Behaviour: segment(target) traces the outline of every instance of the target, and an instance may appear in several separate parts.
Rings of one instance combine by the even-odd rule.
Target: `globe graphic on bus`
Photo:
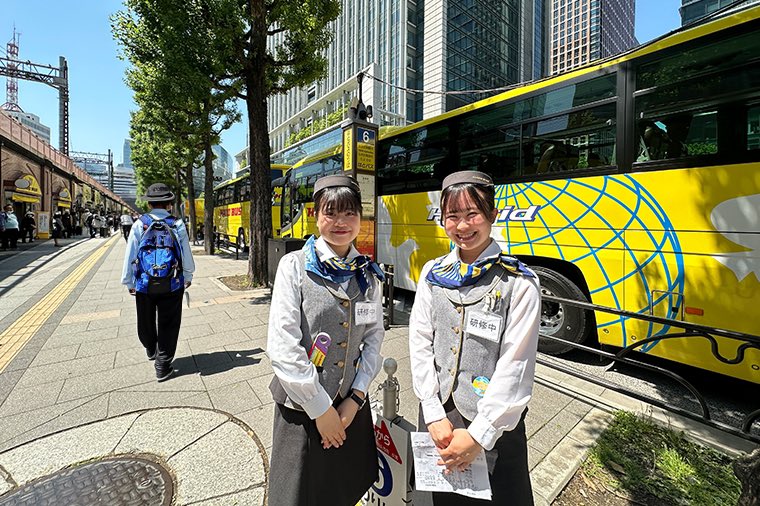
[[[683,293],[684,267],[680,244],[672,223],[663,209],[649,191],[630,176],[618,175],[585,179],[544,181],[499,185],[495,188],[497,209],[526,209],[532,206],[541,206],[531,221],[516,221],[510,218],[510,227],[503,227],[503,246],[510,254],[554,257],[573,263],[584,273],[592,300],[596,303],[617,309],[624,309],[625,284],[635,287],[639,293],[651,294],[651,300],[640,300],[640,306],[632,307],[629,300],[627,310],[649,315],[651,307],[659,308],[655,315],[678,319],[678,296],[668,292]],[[598,329],[619,324],[623,338],[623,346],[630,344],[624,323],[628,318],[597,311]],[[670,327],[650,323],[645,337],[663,335],[668,332]],[[647,351],[658,344],[656,340],[641,347],[641,351]],[[507,219],[503,213],[498,220]]]

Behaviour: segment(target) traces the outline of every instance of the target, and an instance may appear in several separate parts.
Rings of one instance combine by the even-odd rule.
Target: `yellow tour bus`
[[[664,37],[618,57],[511,90],[393,132],[379,141],[377,260],[394,265],[396,286],[414,290],[423,263],[450,250],[450,244],[440,224],[440,181],[452,171],[472,169],[490,173],[496,184],[496,206],[500,211],[492,234],[504,250],[532,266],[540,277],[543,293],[638,313],[670,318],[759,336],[760,330],[760,204],[760,8],[754,6]],[[542,306],[541,332],[578,343],[593,338],[603,344],[621,347],[671,331],[671,327],[599,312],[593,313],[545,301]],[[760,346],[740,347],[740,341],[717,337],[719,353],[730,360],[744,352],[744,360],[729,364],[715,358],[707,338],[658,340],[646,344],[639,351],[760,384]],[[546,339],[541,351],[560,354],[569,347]]]
[[[540,276],[543,294],[585,301],[617,309],[685,321],[758,336],[760,321],[756,316],[760,296],[760,7],[753,7],[682,30],[619,56],[561,75],[534,82],[383,135],[378,143],[377,260],[395,267],[394,284],[401,289],[415,290],[422,264],[449,251],[451,246],[440,224],[439,198],[442,179],[452,171],[474,169],[491,174],[496,184],[496,206],[500,211],[492,234],[505,251],[529,264]],[[543,301],[541,332],[575,342],[594,341],[619,348],[678,329],[601,312],[594,314],[566,305]],[[649,342],[638,351],[760,384],[760,349],[754,345],[740,347],[739,341],[717,337],[718,351],[727,361],[716,360],[705,338],[671,339]],[[319,176],[340,172],[343,163],[340,146],[300,161],[285,177],[281,222],[283,237],[303,238],[315,233],[312,185]],[[541,340],[541,351],[559,355],[570,348],[551,340]]]
[[[214,188],[214,209],[213,222],[217,232],[228,235],[241,249],[245,250],[249,247],[250,233],[249,227],[250,205],[250,179],[248,174],[222,183]],[[273,164],[271,168],[272,194],[272,237],[280,237],[280,201],[282,197],[282,187],[280,183],[289,166]]]
[[[342,145],[339,145],[322,151],[307,157],[294,164],[291,170],[287,171],[283,181],[282,206],[280,213],[280,219],[281,237],[303,239],[315,234],[317,230],[313,201],[313,189],[315,181],[321,176],[341,173],[343,169]]]

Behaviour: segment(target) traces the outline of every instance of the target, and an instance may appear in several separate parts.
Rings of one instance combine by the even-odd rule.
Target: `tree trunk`
[[[265,286],[267,282],[267,245],[271,232],[271,192],[268,127],[267,118],[267,100],[268,91],[265,79],[265,65],[267,28],[265,3],[261,0],[249,0],[251,28],[251,48],[249,57],[245,64],[246,103],[249,122],[249,156],[251,192],[251,209],[249,227],[251,232],[248,276],[252,286]]]
[[[214,240],[215,236],[213,226],[213,208],[214,204],[213,179],[213,159],[214,155],[212,150],[211,135],[207,131],[204,135],[204,167],[205,171],[204,190],[205,197],[204,202],[204,246],[205,252],[209,255],[214,255]]]
[[[190,241],[195,242],[197,239],[196,235],[197,227],[197,219],[195,205],[195,194],[193,175],[193,165],[191,164],[186,167],[188,195],[189,215],[189,235]]]
[[[733,469],[742,486],[742,491],[737,506],[756,506],[760,505],[760,447],[749,454],[739,458],[733,462]]]

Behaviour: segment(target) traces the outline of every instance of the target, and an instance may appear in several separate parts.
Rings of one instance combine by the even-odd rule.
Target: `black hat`
[[[449,175],[443,180],[442,186],[442,190],[444,190],[450,186],[457,184],[467,184],[465,183],[493,186],[493,179],[487,174],[482,172],[469,170],[455,172]]]
[[[314,194],[326,188],[333,187],[347,187],[359,193],[360,193],[360,187],[356,180],[352,176],[334,175],[326,176],[319,179],[315,182],[314,189]]]
[[[175,195],[167,185],[163,183],[155,183],[150,186],[143,198],[147,202],[169,202],[174,201]]]

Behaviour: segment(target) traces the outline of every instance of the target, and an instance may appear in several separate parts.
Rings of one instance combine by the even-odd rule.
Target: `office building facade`
[[[682,0],[682,5],[679,10],[681,16],[682,26],[690,24],[698,20],[703,17],[713,13],[718,10],[728,6],[734,4],[737,9],[752,4],[759,3],[760,0],[749,0],[737,3],[736,0]]]
[[[231,179],[233,174],[233,160],[225,148],[219,145],[215,145],[211,147],[214,154],[214,159],[212,163],[213,171],[214,187],[224,181]],[[203,165],[203,158],[201,158],[193,171],[193,180],[196,199],[199,195],[204,192],[205,176],[205,169]]]
[[[123,145],[123,159],[122,166],[129,168],[133,168],[131,157],[132,148],[131,147],[131,139],[125,139]]]
[[[357,74],[362,71],[378,79],[366,77],[362,82],[362,100],[374,109],[373,121],[381,125],[403,125],[437,115],[470,102],[489,96],[494,93],[460,94],[420,93],[413,90],[450,91],[483,90],[499,88],[545,75],[545,29],[547,18],[542,0],[369,0],[362,2],[343,0],[342,13],[331,27],[335,39],[325,52],[328,64],[327,78],[269,99],[268,120],[272,153],[277,157],[295,133],[305,129],[314,136],[324,132],[324,118],[333,113],[345,112],[350,101],[358,92]],[[282,39],[270,39],[270,50]]]
[[[50,141],[51,131],[49,127],[41,123],[39,116],[29,113],[18,111],[3,111],[9,116],[13,118],[24,126],[30,129],[35,135],[50,145]]]
[[[130,167],[125,167],[122,163],[113,168],[113,192],[124,200],[131,207],[136,208],[137,190],[137,183],[135,177],[134,169]],[[99,183],[105,187],[110,189],[110,179],[109,168],[106,164],[79,162],[77,164],[83,169]]]
[[[635,9],[635,0],[548,0],[551,12],[550,35],[550,55],[548,59],[550,74],[561,73],[584,65],[592,61],[621,53],[637,45],[634,33]]]

